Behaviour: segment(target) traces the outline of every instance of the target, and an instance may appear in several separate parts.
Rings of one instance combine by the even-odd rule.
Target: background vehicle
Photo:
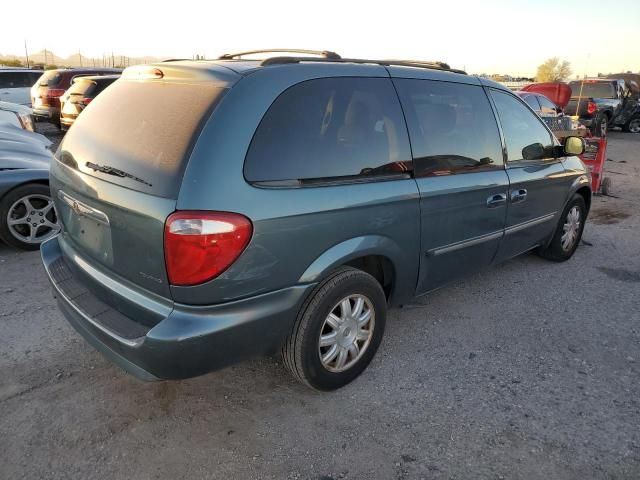
[[[542,94],[523,91],[515,91],[514,93],[524,100],[540,117],[556,117],[562,114],[562,109]]]
[[[45,71],[31,89],[31,98],[33,111],[36,118],[50,121],[59,126],[60,124],[60,98],[70,86],[74,78],[79,76],[98,75],[109,75],[122,72],[118,69],[106,68],[76,68],[74,69],[58,69]]]
[[[578,115],[581,123],[590,129],[594,136],[599,137],[606,135],[607,128],[614,125],[623,126],[625,121],[619,116],[624,112],[628,101],[637,103],[637,99],[633,100],[631,90],[623,79],[602,79],[598,78],[575,81],[568,83],[572,90],[572,97],[565,109],[566,114],[571,116]]]
[[[15,103],[23,105],[30,105],[31,101],[30,96],[30,89],[42,74],[42,70],[32,70],[20,68],[6,68],[0,67],[0,101]]]
[[[106,75],[102,76],[97,76],[77,77],[73,80],[73,84],[61,98],[61,104],[60,125],[63,130],[67,130],[74,122],[77,117],[88,104],[100,93],[120,77],[120,75]]]
[[[48,148],[51,143],[41,135],[11,126],[0,126],[0,239],[12,246],[28,250],[37,250],[41,243],[55,235],[59,230],[56,213],[49,190],[49,168],[52,156]]]
[[[32,108],[19,104],[0,101],[0,124],[10,124],[34,132],[34,122]]]
[[[41,245],[43,263],[68,321],[109,358],[143,379],[183,378],[202,374],[254,355],[282,350],[285,362],[297,379],[317,389],[331,390],[350,382],[366,368],[382,340],[387,306],[405,303],[467,273],[533,249],[556,261],[568,260],[577,247],[591,199],[588,176],[577,155],[585,148],[582,140],[571,136],[563,147],[527,105],[501,85],[453,70],[441,63],[343,59],[333,52],[315,52],[320,58],[283,56],[250,61],[233,54],[212,62],[174,61],[132,68],[93,101],[62,140],[51,168],[52,191],[64,228],[62,234]]]

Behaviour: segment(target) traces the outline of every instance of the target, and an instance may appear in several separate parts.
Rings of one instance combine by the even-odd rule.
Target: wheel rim
[[[580,228],[580,211],[577,206],[573,206],[568,213],[563,228],[563,233],[561,239],[561,244],[564,251],[569,251],[574,245],[577,239]]]
[[[633,133],[640,133],[640,119],[635,119],[631,121],[629,125],[629,131]]]
[[[28,244],[38,244],[54,236],[60,231],[60,227],[58,223],[57,214],[52,199],[46,195],[32,194],[20,198],[10,206],[7,216],[7,222],[8,228],[13,237],[22,242]]]
[[[601,129],[601,136],[603,136],[606,134],[607,130],[608,123],[606,118],[605,116],[602,120],[600,125]]]
[[[354,365],[364,354],[371,342],[375,325],[375,313],[372,302],[366,296],[357,294],[345,297],[333,307],[323,323],[318,341],[318,351],[321,362],[324,368],[332,372],[342,372]]]

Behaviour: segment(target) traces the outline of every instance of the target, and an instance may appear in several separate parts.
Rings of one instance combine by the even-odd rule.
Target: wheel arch
[[[40,185],[49,186],[49,180],[42,178],[27,178],[23,179],[20,179],[16,182],[12,182],[4,188],[0,184],[0,202],[8,195],[12,192],[19,188],[27,185],[34,184]]]
[[[364,271],[370,274],[379,281],[386,295],[389,304],[398,304],[413,296],[418,270],[416,261],[409,262],[405,254],[398,244],[390,238],[378,235],[368,235],[349,239],[333,246],[324,252],[311,263],[299,279],[299,283],[310,283],[319,282],[331,272],[341,266],[350,266]]]

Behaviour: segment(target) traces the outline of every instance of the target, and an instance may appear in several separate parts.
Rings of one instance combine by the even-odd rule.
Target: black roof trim
[[[240,57],[253,54],[268,53],[296,53],[313,55],[317,55],[324,58],[337,60],[341,58],[340,54],[330,51],[307,50],[301,49],[264,49],[262,50],[254,50],[221,55],[217,60],[228,60],[237,59]]]
[[[263,60],[260,65],[262,66],[308,62],[344,63],[371,64],[376,64],[384,66],[398,66],[422,68],[433,69],[452,72],[466,75],[465,71],[457,69],[452,69],[447,63],[439,62],[412,60],[378,60],[366,59],[344,58],[321,58],[299,57],[280,56],[278,57],[273,57]]]

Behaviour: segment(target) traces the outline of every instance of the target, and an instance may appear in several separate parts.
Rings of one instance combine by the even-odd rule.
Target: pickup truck
[[[640,109],[638,102],[638,96],[630,84],[626,83],[624,79],[596,78],[569,82],[572,92],[571,98],[564,110],[566,114],[571,116],[578,115],[581,123],[590,129],[591,133],[595,136],[604,136],[611,126],[620,126],[626,131],[634,131],[640,117]]]

